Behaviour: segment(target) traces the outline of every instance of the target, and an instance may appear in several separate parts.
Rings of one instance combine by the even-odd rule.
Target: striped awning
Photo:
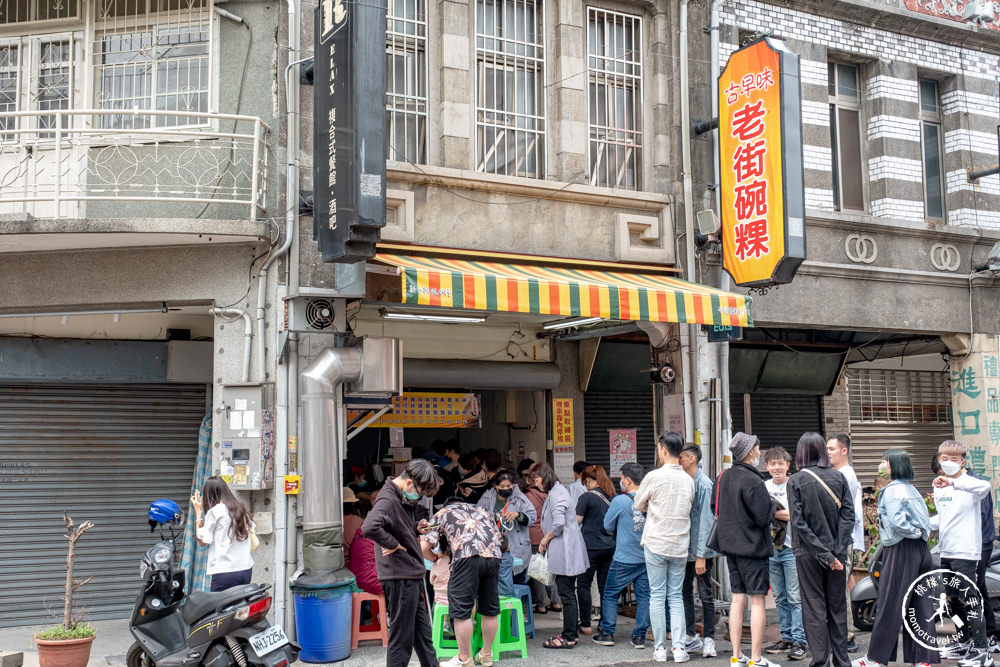
[[[460,259],[455,257],[421,256],[380,252],[373,259],[397,268],[402,281],[402,303],[407,304],[495,312],[511,312],[567,317],[600,317],[607,320],[674,322],[711,325],[752,326],[749,297],[682,281],[662,274],[631,271],[606,270],[610,265],[603,262],[601,268],[498,263],[485,258]]]

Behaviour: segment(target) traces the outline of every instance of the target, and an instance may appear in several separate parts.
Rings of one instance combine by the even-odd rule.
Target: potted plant
[[[86,667],[88,663],[92,644],[97,631],[90,625],[81,622],[80,618],[74,616],[72,603],[73,593],[92,579],[92,576],[82,581],[74,580],[73,576],[76,542],[83,534],[94,525],[89,520],[77,526],[65,511],[64,518],[67,530],[66,537],[69,541],[66,563],[66,575],[63,614],[63,622],[37,634],[34,639],[38,649],[38,656],[40,667]]]

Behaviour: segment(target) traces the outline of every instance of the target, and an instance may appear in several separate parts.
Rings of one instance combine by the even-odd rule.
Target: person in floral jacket
[[[471,647],[473,631],[472,613],[475,605],[482,618],[482,633],[484,644],[479,656],[479,663],[487,667],[492,664],[492,646],[497,632],[500,609],[498,585],[502,552],[502,538],[496,522],[488,511],[459,498],[452,498],[436,513],[431,521],[432,529],[423,535],[421,548],[426,559],[433,561],[438,557],[432,550],[443,534],[448,542],[452,560],[448,590],[449,615],[454,622],[459,653],[449,661],[442,663],[442,667],[475,667]]]

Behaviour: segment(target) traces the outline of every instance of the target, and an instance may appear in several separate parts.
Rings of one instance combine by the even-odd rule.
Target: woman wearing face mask
[[[587,635],[592,635],[592,605],[591,586],[596,573],[598,583],[599,601],[603,599],[605,585],[615,549],[615,537],[604,529],[604,519],[612,500],[616,494],[614,485],[602,466],[598,465],[587,469],[581,474],[581,481],[587,490],[578,499],[576,505],[576,517],[581,529],[586,544],[590,566],[584,574],[577,578],[577,592],[581,632]]]
[[[439,485],[438,477],[432,464],[423,458],[410,462],[399,476],[387,478],[361,528],[362,536],[375,542],[376,570],[384,591],[389,612],[389,635],[386,659],[387,667],[407,664],[415,647],[421,667],[437,667],[438,663],[432,642],[430,620],[423,600],[425,569],[424,560],[417,533],[428,525],[426,521],[416,522],[417,504],[422,497],[433,497]]]
[[[880,582],[876,607],[877,611],[868,652],[857,664],[861,667],[872,667],[896,662],[898,641],[903,618],[899,611],[909,585],[919,577],[932,569],[931,555],[926,543],[931,531],[929,513],[922,497],[910,482],[915,476],[909,454],[903,450],[892,449],[885,452],[879,468],[880,474],[886,474],[892,480],[880,493],[878,499],[879,530],[882,548]],[[913,640],[909,632],[903,632],[903,661],[912,664],[939,663],[938,652],[930,650]],[[915,617],[924,620],[923,629],[933,636],[934,628],[932,609],[916,608]],[[929,597],[914,596],[912,600],[916,603],[928,607]]]
[[[531,557],[531,543],[529,528],[537,519],[537,514],[534,506],[515,483],[515,475],[508,470],[501,470],[493,476],[490,487],[479,500],[478,506],[490,512],[507,537],[510,557],[521,561],[520,565],[515,563],[513,567],[514,576],[513,580],[515,584],[526,584],[526,570]]]

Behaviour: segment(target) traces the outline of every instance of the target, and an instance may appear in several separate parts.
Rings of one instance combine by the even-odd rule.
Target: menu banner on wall
[[[620,476],[621,469],[624,464],[637,462],[637,429],[608,429],[610,446],[610,476],[615,477]]]
[[[553,468],[557,477],[564,485],[568,485],[574,481],[573,466],[575,462],[575,447],[555,447],[553,454]]]
[[[718,80],[721,193],[721,231],[723,265],[739,286],[764,286],[790,282],[806,255],[801,88],[799,58],[778,39],[762,38],[733,53]]]
[[[392,409],[368,426],[383,428],[477,428],[481,426],[480,398],[478,394],[468,393],[407,392],[392,399]],[[370,410],[348,409],[347,414],[349,423],[368,414]]]
[[[967,467],[978,475],[991,480],[994,485],[994,501],[1000,501],[1000,477],[997,473],[1000,468],[1000,337],[982,334],[973,334],[970,354],[962,357],[952,356],[950,360],[950,376],[955,439],[965,445],[967,454]]]
[[[569,398],[553,398],[553,443],[555,447],[560,447],[567,446],[571,447],[575,445],[573,407],[573,399]]]

